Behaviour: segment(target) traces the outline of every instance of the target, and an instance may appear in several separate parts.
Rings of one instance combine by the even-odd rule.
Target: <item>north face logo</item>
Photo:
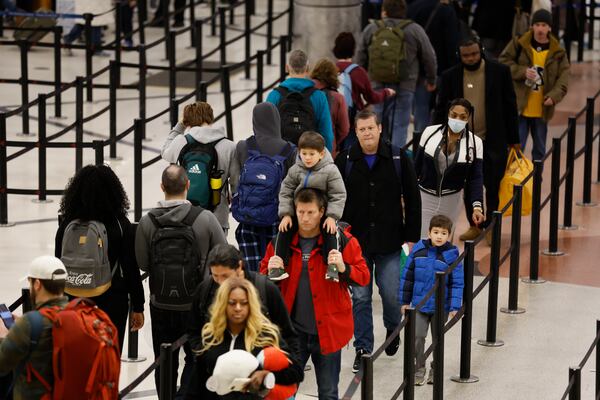
[[[389,42],[388,44],[387,40],[384,40],[381,44],[381,46],[384,46],[389,47]]]
[[[266,180],[267,178],[265,174],[258,174],[260,175],[256,175],[256,178],[260,180]]]
[[[199,165],[193,165],[188,171],[188,173],[197,174],[201,174],[202,172],[198,166]]]

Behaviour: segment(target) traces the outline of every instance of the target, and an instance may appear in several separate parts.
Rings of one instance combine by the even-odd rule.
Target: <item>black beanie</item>
[[[549,25],[550,26],[552,26],[552,16],[550,12],[544,9],[538,9],[533,15],[531,21],[531,25],[533,25],[536,23],[545,23]]]
[[[356,44],[353,34],[350,32],[342,32],[335,38],[335,46],[333,49],[334,56],[339,59],[353,58],[354,53]]]

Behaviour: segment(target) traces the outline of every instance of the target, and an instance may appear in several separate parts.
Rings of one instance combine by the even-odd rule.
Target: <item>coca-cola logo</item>
[[[93,273],[88,273],[90,274],[69,274],[67,278],[67,283],[72,285],[77,286],[91,285],[92,283]]]

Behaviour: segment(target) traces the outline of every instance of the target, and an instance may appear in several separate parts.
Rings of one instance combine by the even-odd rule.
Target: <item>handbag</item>
[[[513,196],[513,186],[519,184],[533,171],[533,164],[530,160],[526,158],[521,150],[516,151],[513,147],[510,151],[507,161],[505,173],[500,183],[499,194],[499,210],[503,209],[505,205],[509,203]],[[522,195],[522,204],[521,215],[524,216],[531,214],[532,206],[533,179],[529,179],[523,186]],[[512,204],[507,210],[504,216],[508,216],[512,215]]]
[[[512,37],[520,36],[529,30],[529,18],[530,18],[529,14],[523,11],[521,5],[521,0],[516,0],[515,13],[513,20],[512,31]]]

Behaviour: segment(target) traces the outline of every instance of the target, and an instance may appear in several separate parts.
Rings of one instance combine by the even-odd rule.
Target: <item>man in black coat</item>
[[[344,179],[347,192],[347,198],[342,219],[350,224],[352,235],[358,239],[373,278],[365,287],[353,287],[352,293],[356,358],[353,365],[353,373],[358,371],[362,354],[372,353],[374,343],[372,305],[373,279],[377,282],[383,305],[383,318],[388,338],[400,322],[399,306],[397,299],[399,279],[401,248],[404,242],[414,243],[420,239],[421,211],[421,200],[413,165],[402,150],[382,140],[380,124],[375,113],[365,108],[354,118],[358,142],[337,156],[335,162]],[[397,352],[399,345],[398,337],[386,347],[386,353],[391,356]]]
[[[477,37],[471,37],[459,42],[459,53],[461,63],[443,72],[434,117],[434,123],[444,123],[447,119],[449,102],[456,98],[466,98],[474,106],[473,121],[469,121],[470,128],[484,141],[484,185],[486,189],[486,224],[490,223],[493,211],[498,209],[498,194],[500,182],[504,174],[509,147],[520,148],[518,129],[518,115],[515,94],[509,67],[483,57],[483,49]],[[470,229],[460,236],[460,240],[471,240],[478,236],[481,230],[472,224]],[[465,203],[466,215],[472,215],[472,205]]]

